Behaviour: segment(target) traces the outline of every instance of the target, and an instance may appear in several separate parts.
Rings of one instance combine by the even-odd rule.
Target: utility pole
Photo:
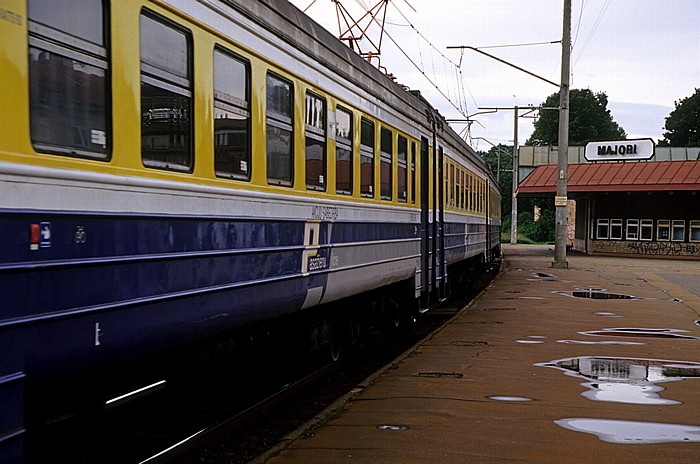
[[[552,268],[563,269],[568,268],[566,257],[567,225],[567,192],[568,170],[568,143],[569,121],[569,99],[571,39],[570,35],[571,27],[571,0],[564,0],[562,54],[559,117],[558,148],[558,175],[555,202],[555,254]]]
[[[517,244],[517,216],[518,212],[517,199],[518,179],[519,175],[518,169],[519,165],[518,152],[518,126],[519,110],[518,106],[514,106],[514,140],[512,162],[512,198],[511,221],[511,227],[510,244]]]

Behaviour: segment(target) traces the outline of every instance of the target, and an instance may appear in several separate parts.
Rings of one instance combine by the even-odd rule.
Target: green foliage
[[[695,93],[691,96],[675,102],[675,108],[666,119],[664,138],[659,145],[663,145],[677,147],[695,147],[700,146],[700,89],[695,89]]]
[[[526,237],[530,239],[534,242],[552,242],[555,238],[555,212],[551,209],[543,209],[539,218],[536,222],[532,213],[528,211],[521,212],[518,216],[518,234]]]
[[[480,152],[480,154],[487,164],[494,175],[498,178],[500,177],[499,184],[502,196],[501,206],[502,210],[502,219],[510,217],[512,200],[512,159],[513,147],[500,144],[498,146],[494,146],[487,152]],[[498,176],[499,157],[500,155],[500,176]]]
[[[627,134],[613,119],[609,109],[607,109],[608,97],[604,92],[593,93],[590,89],[571,89],[569,97],[569,146],[582,146],[589,142],[596,141],[605,141],[624,140]],[[558,145],[559,111],[542,110],[539,118],[534,124],[534,131],[525,144],[529,145]],[[546,107],[559,107],[559,93],[554,93],[548,97],[542,105]]]

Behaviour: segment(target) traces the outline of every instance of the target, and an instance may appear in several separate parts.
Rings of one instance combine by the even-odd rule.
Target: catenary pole
[[[561,78],[560,91],[560,105],[558,141],[557,187],[555,201],[555,249],[552,267],[560,269],[569,267],[566,258],[567,219],[568,146],[569,118],[569,100],[571,39],[570,35],[571,29],[571,0],[564,0],[562,50]]]
[[[518,106],[514,106],[514,141],[512,161],[512,193],[511,224],[510,244],[517,244],[517,216],[518,212],[517,201],[517,193],[519,172],[518,167],[519,167],[518,150],[518,124],[519,110]]]

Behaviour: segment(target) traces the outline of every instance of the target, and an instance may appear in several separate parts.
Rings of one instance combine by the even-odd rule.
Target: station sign
[[[625,140],[605,142],[589,142],[585,147],[585,158],[589,161],[616,161],[639,160],[647,160],[652,158],[654,154],[654,143],[652,139],[633,139],[629,140]]]

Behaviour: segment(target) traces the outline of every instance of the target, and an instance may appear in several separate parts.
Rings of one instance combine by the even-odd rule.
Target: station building
[[[646,159],[626,159],[625,154],[634,150],[628,145],[619,150],[619,145],[627,141],[603,142],[612,145],[598,149],[598,153],[609,154],[599,160],[583,147],[569,147],[568,184],[567,188],[569,209],[568,240],[573,249],[589,254],[634,255],[669,257],[700,258],[700,148],[651,147],[651,155]],[[558,147],[544,146],[540,147],[524,146],[519,148],[517,197],[556,197]]]

